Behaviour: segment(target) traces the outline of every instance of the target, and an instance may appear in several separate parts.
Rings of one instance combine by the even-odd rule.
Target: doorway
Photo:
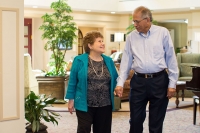
[[[83,42],[83,38],[88,32],[93,31],[98,31],[102,33],[103,35],[103,27],[88,27],[90,26],[86,27],[88,26],[82,26],[84,27],[80,26],[78,29],[78,55],[83,54],[85,52],[83,47],[82,40]]]
[[[28,53],[32,58],[32,19],[24,18],[24,53]]]

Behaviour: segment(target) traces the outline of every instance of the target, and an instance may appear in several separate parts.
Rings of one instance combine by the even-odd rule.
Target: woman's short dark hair
[[[141,12],[142,17],[141,15],[142,18],[148,18],[146,17],[150,18],[151,23],[153,20],[153,19],[152,15],[151,10],[146,7],[142,6],[138,7],[133,11],[136,12]]]
[[[86,53],[90,53],[90,49],[88,45],[88,44],[93,45],[96,39],[96,38],[101,37],[99,38],[103,38],[103,35],[98,31],[91,31],[87,33],[86,34],[83,39],[83,46]]]

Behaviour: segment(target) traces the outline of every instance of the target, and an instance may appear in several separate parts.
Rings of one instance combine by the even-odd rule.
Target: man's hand
[[[168,88],[167,96],[169,100],[170,99],[174,96],[176,91],[175,88]]]
[[[71,113],[69,114],[74,114],[72,113],[74,110],[74,100],[69,100],[68,105],[68,111]]]
[[[118,85],[115,89],[115,95],[120,96],[118,97],[122,97],[123,91],[123,87],[119,86]]]

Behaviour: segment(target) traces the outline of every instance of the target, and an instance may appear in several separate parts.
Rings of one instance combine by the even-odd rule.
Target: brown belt
[[[147,78],[154,78],[164,73],[165,72],[167,71],[165,69],[161,71],[156,73],[147,73],[147,74],[135,72],[135,73],[138,77]]]

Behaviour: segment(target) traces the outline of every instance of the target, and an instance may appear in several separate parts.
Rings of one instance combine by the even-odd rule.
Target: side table
[[[176,98],[175,102],[176,104],[176,108],[178,108],[179,102],[179,91],[181,90],[182,91],[181,98],[182,96],[182,101],[184,101],[184,89],[186,89],[186,81],[177,81],[176,88]]]
[[[194,111],[193,120],[195,126],[196,123],[196,111],[194,107]],[[192,91],[194,94],[200,98],[200,91]],[[198,103],[199,105],[199,115],[200,113],[200,103]],[[195,106],[195,105],[194,104],[194,106]]]

